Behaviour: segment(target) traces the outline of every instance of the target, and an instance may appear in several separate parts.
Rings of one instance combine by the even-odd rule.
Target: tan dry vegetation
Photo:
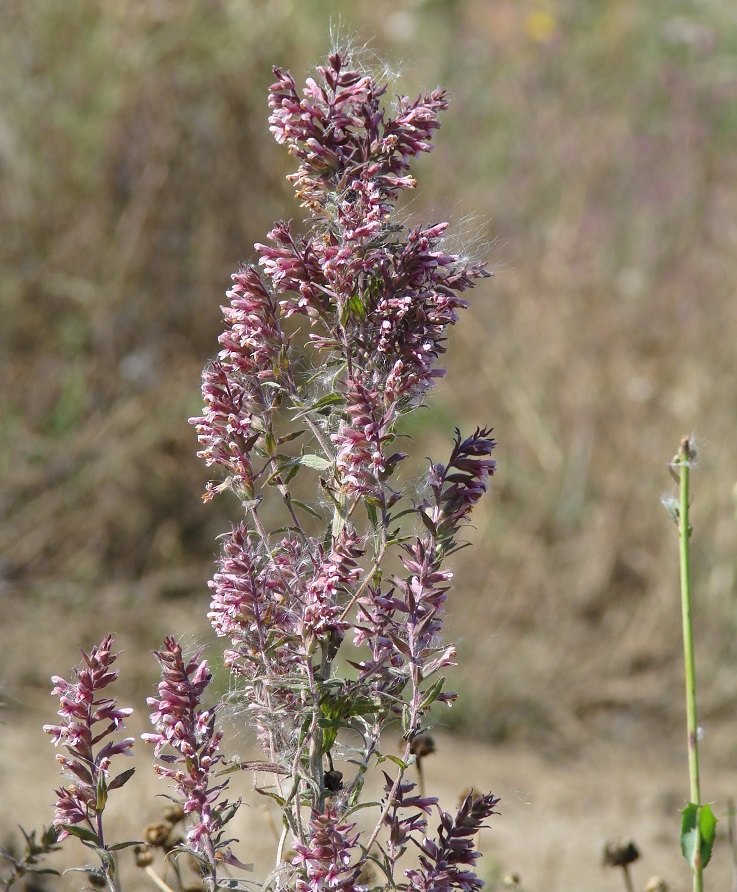
[[[448,634],[460,639],[459,706],[438,718],[465,738],[530,746],[556,760],[531,771],[529,787],[544,786],[551,763],[571,784],[601,737],[625,754],[654,750],[664,766],[680,755],[681,682],[675,534],[658,498],[670,485],[666,464],[683,434],[694,432],[700,453],[693,506],[698,655],[707,764],[716,772],[727,770],[737,673],[735,646],[735,378],[737,250],[737,20],[730,0],[657,4],[563,0],[378,2],[343,9],[343,21],[390,59],[404,59],[403,89],[446,84],[454,97],[434,155],[417,164],[420,188],[407,213],[418,219],[454,218],[461,242],[496,265],[496,278],[471,294],[473,305],[452,335],[448,375],[413,428],[418,456],[442,456],[454,425],[493,424],[499,442],[496,490],[477,513],[472,547],[460,554]],[[290,162],[268,138],[265,99],[274,62],[301,74],[327,50],[329,2],[31,2],[0,3],[0,51],[6,63],[0,87],[0,239],[1,589],[0,664],[6,733],[27,740],[33,766],[52,756],[39,727],[51,672],[66,673],[78,654],[112,629],[128,656],[128,698],[141,705],[156,673],[147,653],[168,630],[206,639],[206,582],[219,533],[227,527],[236,505],[199,503],[204,479],[186,417],[199,409],[198,370],[215,348],[220,302],[230,274],[277,217],[298,215],[283,177]],[[530,889],[569,878],[540,872],[541,842],[531,870],[501,853],[499,863],[530,878]],[[48,820],[51,795],[45,777],[24,820]],[[593,807],[615,817],[622,812],[594,795]],[[622,757],[615,768],[624,786],[629,766]],[[603,839],[581,840],[597,854]],[[714,789],[722,810],[729,788]]]

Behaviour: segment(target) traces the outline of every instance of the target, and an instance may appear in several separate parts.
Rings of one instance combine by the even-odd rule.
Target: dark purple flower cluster
[[[358,603],[359,621],[355,628],[354,643],[368,643],[373,655],[361,663],[362,679],[370,683],[374,693],[384,692],[393,695],[396,691],[396,679],[406,663],[413,684],[418,690],[420,684],[441,669],[452,664],[455,654],[453,646],[443,647],[439,643],[445,601],[452,573],[443,567],[443,561],[455,546],[455,534],[487,487],[489,477],[495,470],[495,461],[489,458],[495,444],[488,430],[479,429],[463,441],[458,430],[448,465],[436,464],[430,468],[429,486],[433,496],[432,504],[426,501],[416,508],[426,528],[425,535],[404,546],[400,559],[406,571],[406,576],[393,575],[391,589],[383,594],[378,587],[369,587]],[[454,695],[439,694],[438,699],[447,700]]]
[[[365,892],[367,887],[358,883],[361,870],[360,864],[351,866],[351,861],[358,851],[357,842],[360,834],[352,833],[355,825],[342,822],[336,809],[329,805],[323,813],[313,812],[305,844],[296,843],[294,847],[296,853],[291,862],[300,871],[294,887],[297,892],[328,892],[334,890],[341,892]]]
[[[430,526],[435,537],[442,546],[445,554],[453,550],[455,543],[455,535],[463,522],[469,519],[470,513],[476,503],[486,491],[489,477],[495,473],[496,461],[489,458],[496,444],[490,436],[491,430],[478,428],[474,433],[463,441],[457,429],[455,444],[447,465],[437,464],[430,467],[428,482],[433,494],[433,504],[423,504],[420,509],[425,523]]]
[[[158,697],[148,699],[146,703],[155,710],[150,717],[157,732],[142,735],[143,739],[155,745],[154,754],[161,762],[154,766],[158,775],[174,780],[176,792],[186,814],[197,816],[187,835],[188,844],[193,851],[201,854],[209,865],[213,867],[219,836],[226,819],[232,816],[227,802],[219,799],[228,782],[211,785],[212,770],[222,758],[218,751],[223,731],[215,730],[215,711],[201,708],[202,695],[212,679],[206,660],[200,661],[201,650],[185,663],[180,645],[173,638],[167,637],[162,650],[154,653],[162,669],[162,679],[158,687]],[[174,750],[175,754],[161,752],[168,747]]]
[[[426,839],[420,847],[420,869],[405,870],[411,889],[420,892],[450,892],[455,889],[464,892],[477,892],[485,883],[472,871],[480,855],[475,847],[474,838],[490,815],[498,813],[493,810],[500,800],[491,794],[477,795],[471,792],[464,799],[455,817],[439,809],[440,823],[436,840]]]
[[[133,768],[109,780],[111,759],[117,755],[131,756],[134,739],[129,737],[115,742],[111,735],[124,728],[124,722],[132,713],[132,708],[119,708],[112,697],[100,696],[100,692],[117,680],[119,672],[110,668],[119,654],[111,652],[112,636],[107,636],[99,645],[92,648],[89,654],[83,652],[84,668],[75,670],[76,682],[71,683],[58,676],[51,677],[55,686],[51,695],[59,697],[61,724],[44,726],[43,730],[52,736],[54,745],[62,744],[70,756],[57,755],[57,760],[73,782],[57,791],[56,813],[53,824],[60,829],[59,840],[70,834],[78,835],[73,825],[86,824],[85,838],[103,848],[102,813],[105,807],[108,792],[123,785],[133,775]]]
[[[385,772],[385,794],[388,800],[388,807],[383,822],[389,829],[387,846],[391,864],[399,860],[410,842],[414,842],[414,833],[425,833],[427,826],[425,815],[431,813],[433,806],[437,806],[438,798],[418,795],[410,795],[416,785],[410,782],[395,783]]]

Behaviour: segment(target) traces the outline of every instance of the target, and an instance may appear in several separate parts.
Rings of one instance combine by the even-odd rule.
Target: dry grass
[[[703,459],[694,483],[697,624],[704,720],[716,722],[737,691],[734,624],[735,345],[737,338],[736,12],[731,2],[652,4],[634,2],[391,2],[379,0],[344,12],[345,21],[391,58],[406,59],[405,88],[446,83],[455,97],[434,156],[419,163],[420,191],[409,211],[420,218],[454,216],[461,231],[465,212],[479,213],[498,277],[477,291],[449,354],[450,374],[416,429],[419,455],[444,449],[454,424],[493,423],[500,445],[497,489],[478,516],[473,548],[462,553],[450,623],[463,642],[457,683],[466,698],[453,719],[465,732],[493,738],[548,740],[569,749],[585,730],[639,741],[681,723],[675,534],[658,500],[668,481],[665,464],[684,433],[694,432]],[[219,301],[230,274],[276,217],[297,213],[283,179],[289,163],[267,137],[265,98],[273,62],[300,72],[326,49],[329,2],[142,2],[53,4],[6,0],[0,4],[0,51],[9,63],[0,85],[0,261],[2,412],[2,592],[17,625],[4,625],[4,686],[16,707],[75,659],[75,648],[100,638],[111,624],[129,634],[125,649],[148,648],[170,618],[205,609],[204,580],[230,505],[200,506],[203,478],[186,416],[198,410],[198,371],[215,347]],[[42,656],[17,655],[11,644],[38,642],[37,612],[48,609],[67,622],[62,637],[44,625]]]

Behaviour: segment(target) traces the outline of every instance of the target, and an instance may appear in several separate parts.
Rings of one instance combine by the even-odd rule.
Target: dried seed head
[[[140,868],[144,868],[149,866],[153,863],[154,857],[153,853],[149,847],[145,845],[138,845],[134,847],[134,853],[136,866]]]
[[[154,847],[164,847],[169,837],[172,827],[168,822],[156,822],[146,826],[144,830],[144,838],[147,845]]]
[[[662,877],[654,876],[648,880],[644,888],[644,892],[669,892],[670,887],[666,881]]]
[[[632,839],[623,838],[606,841],[603,854],[603,865],[609,867],[624,867],[634,862],[640,857],[640,853],[636,845]]]

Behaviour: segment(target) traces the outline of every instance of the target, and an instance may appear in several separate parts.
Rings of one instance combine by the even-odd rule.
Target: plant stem
[[[691,529],[689,522],[689,485],[690,463],[693,455],[689,439],[684,436],[674,463],[679,479],[679,512],[678,519],[681,595],[684,651],[690,792],[690,801],[699,807],[701,803],[698,752],[698,734],[695,673],[690,576],[690,555],[689,544]],[[703,867],[697,853],[693,867],[693,892],[700,892],[703,888]],[[697,838],[695,852],[700,852],[700,839]]]
[[[634,887],[629,868],[629,864],[625,864],[622,866],[623,872],[626,892],[634,892]]]

